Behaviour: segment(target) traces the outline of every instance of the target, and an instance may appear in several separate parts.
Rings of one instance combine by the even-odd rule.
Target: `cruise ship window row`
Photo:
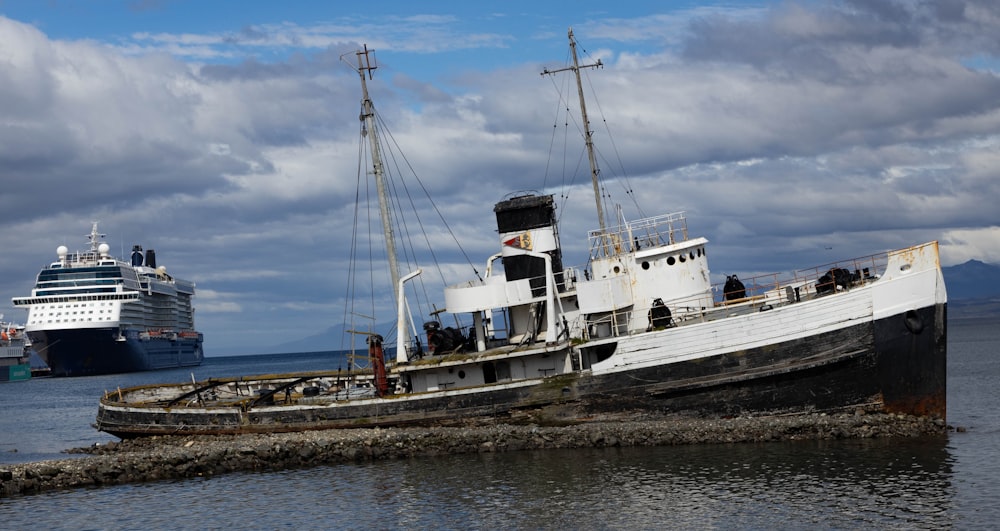
[[[138,300],[136,294],[118,293],[108,293],[110,294],[88,295],[84,297],[67,295],[65,296],[49,296],[26,299],[24,302],[18,302],[22,305],[28,304],[33,305],[59,303],[77,303],[83,301],[133,301]]]
[[[65,308],[70,308],[91,307],[95,305],[102,306],[111,306],[116,303],[104,301],[96,302],[98,301],[91,301],[89,302],[78,302],[61,304],[47,305],[50,308],[56,308],[60,309]]]
[[[91,309],[86,311],[82,310],[70,311],[45,312],[41,315],[51,315],[55,316],[70,315],[91,314],[95,314],[95,310]],[[112,313],[112,311],[110,310],[101,310],[97,310],[97,314]]]
[[[57,274],[43,274],[39,275],[38,282],[79,281],[84,280],[97,282],[120,281],[124,278],[119,274],[76,272],[61,272]]]
[[[80,322],[112,321],[113,319],[109,316],[95,319],[75,318],[56,319],[38,320],[32,320],[29,324],[35,325],[44,323],[45,324],[71,323]]]
[[[37,324],[43,321],[49,323],[84,321],[104,321],[113,319],[115,303],[110,301],[92,301],[88,302],[78,302],[54,304],[45,304],[36,306],[31,324]],[[70,316],[79,316],[71,319]]]
[[[43,280],[38,282],[36,286],[40,287],[76,286],[101,285],[114,285],[119,284],[121,279],[105,279],[84,278],[80,279],[71,279]]]

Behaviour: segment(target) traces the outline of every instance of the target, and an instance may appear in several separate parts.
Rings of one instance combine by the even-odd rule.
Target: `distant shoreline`
[[[989,299],[967,299],[948,302],[948,321],[983,319],[981,320],[993,320],[1000,319],[1000,298],[993,298]]]

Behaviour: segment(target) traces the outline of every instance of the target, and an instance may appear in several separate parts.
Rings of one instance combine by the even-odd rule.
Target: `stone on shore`
[[[381,428],[242,435],[163,436],[129,439],[67,452],[91,454],[83,457],[0,466],[0,497],[87,486],[110,485],[215,475],[238,471],[272,471],[349,462],[457,454],[564,448],[649,446],[860,438],[911,437],[946,433],[947,427],[943,421],[929,418],[886,414],[812,414],[791,416],[714,419],[683,418],[618,422],[591,422],[559,427],[503,424],[481,427]]]

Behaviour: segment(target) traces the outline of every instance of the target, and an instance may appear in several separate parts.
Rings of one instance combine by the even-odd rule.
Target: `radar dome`
[[[110,248],[110,246],[106,243],[101,243],[98,248],[98,252],[99,252],[101,256],[107,256],[109,252]]]
[[[62,259],[64,259],[68,253],[68,249],[66,246],[62,245],[57,248],[57,256]]]

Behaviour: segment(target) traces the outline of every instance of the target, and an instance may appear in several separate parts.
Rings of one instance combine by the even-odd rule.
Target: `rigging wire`
[[[582,169],[587,156],[585,144],[579,148],[576,167],[570,172],[571,178],[567,183],[566,175],[568,166],[567,161],[569,157],[569,124],[572,123],[581,139],[586,140],[585,128],[579,120],[577,115],[571,111],[571,105],[565,95],[570,89],[561,90],[554,80],[551,81],[556,89],[559,99],[558,107],[560,111],[565,110],[565,117],[563,125],[564,131],[563,154],[563,190],[559,193],[562,201],[568,201],[571,189],[578,184],[577,177],[584,175]],[[600,177],[600,169],[598,165],[598,186],[602,190],[601,197],[610,201],[611,197],[606,188],[603,181]],[[561,209],[557,215],[557,220],[561,220],[561,216],[566,211]],[[552,151],[550,147],[549,159],[552,159]],[[570,81],[565,81],[565,87],[569,85]],[[559,124],[555,123],[552,127],[557,128]],[[562,76],[568,80],[570,76]]]
[[[620,153],[614,140],[614,135],[611,134],[610,126],[608,122],[599,98],[598,93],[594,88],[592,79],[587,75],[587,82],[591,89],[592,98],[596,105],[609,141],[617,161],[622,180],[618,180],[623,189],[625,194],[631,199],[639,214],[643,218],[647,217],[643,210],[639,204],[633,190],[630,178],[625,169]],[[598,154],[606,161],[601,150],[597,149]],[[590,55],[584,50],[584,54]]]
[[[400,148],[395,138],[385,125],[380,114],[376,112],[375,116],[379,124],[383,124],[383,128],[388,139],[392,141],[392,147],[396,147],[395,152],[398,153],[410,175],[414,178],[424,195],[428,200],[430,205],[449,234],[468,265],[470,266],[476,275],[477,279],[482,280],[480,273],[460,243],[454,232],[435,203],[429,191],[413,168],[408,159]],[[419,220],[418,210],[412,202],[411,197],[411,206],[415,216]],[[427,244],[433,256],[433,249],[428,239]],[[426,239],[426,231],[422,230]],[[421,223],[421,229],[423,229],[423,224]]]
[[[594,100],[596,106],[616,160],[621,179],[614,179],[635,207],[640,217],[646,217],[633,189],[630,177],[626,171],[623,162],[604,112],[590,76],[586,71],[580,73],[586,78],[591,93],[588,100]],[[571,106],[568,102],[569,81],[565,81],[562,89],[553,78],[552,83],[559,97],[558,108],[560,113],[565,108],[567,118],[564,124],[564,166],[563,191],[560,196],[567,201],[569,197],[569,190],[578,183],[576,177],[580,175],[580,171],[585,153],[581,156],[569,182],[565,179],[569,123],[572,122],[580,136],[585,138],[584,127],[578,120],[576,115],[569,110]],[[601,179],[600,165],[598,165],[598,185],[602,201],[615,202],[605,179]],[[606,163],[610,167],[615,167],[600,149],[597,143],[593,145],[598,158]],[[578,48],[585,57],[593,59],[587,50],[577,41]],[[552,160],[554,142],[550,142],[549,160]],[[558,129],[558,116],[552,127]],[[619,220],[607,219],[608,223],[615,223]],[[559,212],[560,219],[564,211]],[[605,213],[610,217],[612,213]],[[549,171],[546,167],[546,176]],[[567,80],[570,76],[564,76]]]
[[[356,172],[356,189],[349,257],[348,280],[346,288],[343,322],[344,330],[358,330],[354,319],[361,316],[357,302],[361,299],[358,288],[359,262],[358,264],[359,232],[362,202],[367,205],[368,211],[367,219],[370,233],[371,217],[370,201],[361,202],[363,186],[365,198],[370,197],[369,180],[365,178],[367,174],[364,162],[367,158],[367,145],[364,140],[365,130],[363,121],[359,135],[358,158],[358,164]],[[366,359],[366,356],[355,356],[355,333],[351,333],[349,349],[344,343],[344,335],[341,339],[341,350],[349,350],[348,361],[348,371],[359,366],[358,359]],[[374,315],[375,302],[373,292],[369,301],[371,309],[368,315]],[[368,247],[369,261],[371,261],[374,252],[369,238]],[[373,285],[372,280],[373,270],[369,268],[369,285]],[[372,322],[367,327],[371,332]]]
[[[570,110],[570,104],[564,96],[565,81],[562,89],[553,76],[547,76],[555,89],[558,96],[558,102],[553,123],[553,139],[550,143],[543,188],[547,182],[549,163],[553,158],[556,132],[559,128],[559,120],[564,110],[566,115],[563,119],[562,166],[560,202],[564,203],[568,202],[569,192],[576,183],[576,177],[579,173],[580,160],[575,171],[571,172],[569,182],[567,182],[567,162],[569,151],[569,123],[572,119],[575,125],[575,119]],[[557,221],[561,221],[562,216],[565,209],[560,209],[557,213]],[[569,76],[561,76],[565,78]]]
[[[417,206],[417,196],[402,175],[412,176],[464,259],[479,280],[483,280],[481,275],[433,199],[427,187],[416,173],[380,114],[371,106],[375,120],[373,127],[378,127],[377,136],[383,157],[383,169],[386,180],[390,214],[397,230],[397,241],[401,242],[399,259],[411,272],[419,267],[419,256],[415,249],[425,247],[443,286],[447,282],[438,255],[430,239],[428,227]],[[353,321],[354,315],[359,315],[353,301],[358,299],[357,278],[363,269],[357,262],[356,256],[361,238],[359,233],[362,213],[362,202],[367,204],[368,234],[382,234],[381,229],[375,227],[373,208],[378,202],[371,199],[377,194],[369,189],[371,185],[366,164],[370,159],[368,144],[364,139],[365,132],[363,124],[359,142],[359,160],[354,227],[351,247],[350,278],[348,292],[349,310],[345,307],[345,329],[349,318]],[[420,286],[412,298],[421,314],[435,315],[436,309],[428,292],[428,285],[420,275],[412,281]],[[371,306],[370,315],[376,315],[375,281],[376,269],[381,271],[385,268],[369,267],[370,302]],[[398,316],[393,312],[392,327],[383,335],[388,345],[396,338]],[[376,252],[373,248],[376,239],[368,238],[368,260],[373,264]],[[415,245],[421,234],[423,245]],[[417,326],[412,321],[406,325]],[[376,134],[369,130],[366,134]]]

